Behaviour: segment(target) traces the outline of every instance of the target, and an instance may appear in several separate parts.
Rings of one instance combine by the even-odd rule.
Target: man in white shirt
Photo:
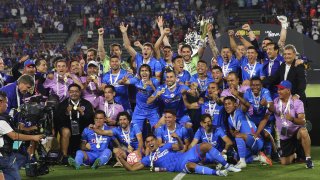
[[[41,141],[39,140],[43,138],[43,135],[26,135],[15,132],[12,125],[10,125],[10,119],[5,113],[6,110],[8,105],[7,104],[8,100],[6,95],[4,92],[0,91],[0,171],[0,179],[2,176],[2,172],[4,176],[4,179],[21,179],[16,161],[16,158],[12,151],[13,140],[32,141],[37,141],[35,142]]]

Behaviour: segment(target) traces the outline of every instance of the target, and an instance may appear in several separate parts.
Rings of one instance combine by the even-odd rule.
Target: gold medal
[[[96,80],[96,76],[94,75],[89,76],[94,80],[95,78]]]
[[[78,110],[76,109],[79,107],[75,106],[73,108],[74,110]]]
[[[143,84],[143,88],[146,89],[147,87],[147,85],[145,84]]]
[[[100,148],[100,144],[97,144],[96,147],[98,150]]]
[[[128,145],[128,150],[133,150],[133,147],[130,145]]]
[[[68,79],[65,75],[64,80],[65,83],[66,81],[67,83]]]
[[[281,119],[284,119],[284,115],[282,113],[280,116]]]

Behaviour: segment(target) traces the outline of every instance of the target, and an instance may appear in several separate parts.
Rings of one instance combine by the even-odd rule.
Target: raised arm
[[[120,30],[122,34],[123,38],[124,46],[130,55],[130,56],[135,57],[137,53],[133,47],[131,45],[130,41],[128,37],[127,31],[128,29],[128,25],[125,26],[123,22],[121,23],[120,24]]]
[[[161,35],[163,31],[164,30],[163,25],[164,25],[164,21],[162,16],[159,16],[157,19],[157,24],[159,28]],[[163,39],[163,42],[164,46],[171,46],[169,42],[169,40],[167,36],[166,35]]]
[[[282,55],[283,51],[285,44],[287,33],[287,29],[288,25],[289,25],[287,21],[287,17],[285,16],[277,16],[278,20],[280,21],[281,25],[280,37],[278,43],[279,49],[279,53],[281,53]]]
[[[101,61],[104,61],[106,54],[106,52],[104,46],[104,41],[103,37],[104,33],[104,29],[103,28],[99,28],[98,31],[99,38],[98,39],[98,54],[100,58]]]
[[[161,57],[160,52],[160,47],[163,42],[164,38],[170,33],[170,29],[169,28],[165,28],[161,33],[161,35],[156,42],[154,48],[155,52],[154,50],[155,53],[154,54],[157,60],[158,59]]]
[[[218,59],[217,58],[219,54],[219,52],[215,42],[213,38],[212,32],[213,28],[213,25],[212,24],[208,24],[207,29],[208,27],[207,35],[208,33],[208,39],[210,48],[213,54],[214,59]]]
[[[237,52],[236,49],[237,49],[237,45],[235,40],[234,37],[234,30],[228,30],[228,32],[230,44],[231,49],[235,52]]]

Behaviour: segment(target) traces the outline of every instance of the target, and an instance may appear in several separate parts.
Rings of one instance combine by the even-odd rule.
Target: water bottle
[[[166,172],[167,171],[166,168],[158,167],[154,167],[152,171],[155,172]]]

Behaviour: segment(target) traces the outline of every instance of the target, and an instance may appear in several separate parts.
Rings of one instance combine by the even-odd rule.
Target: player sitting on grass
[[[147,137],[145,142],[146,148],[150,149],[150,155],[143,157],[141,161],[131,165],[126,162],[121,153],[116,154],[119,159],[126,169],[130,171],[135,171],[140,170],[148,166],[152,171],[154,167],[164,168],[170,172],[181,172],[202,174],[209,175],[227,176],[227,171],[234,172],[238,172],[242,170],[237,168],[232,165],[228,164],[221,155],[217,149],[213,148],[211,144],[207,143],[204,143],[196,145],[185,153],[176,152],[184,148],[181,140],[175,132],[170,135],[178,140],[177,144],[168,143],[163,145],[164,146],[159,147],[155,136],[151,135]],[[216,161],[222,164],[225,168],[225,170],[216,170],[203,166],[196,164],[205,159],[207,153]]]
[[[81,164],[92,165],[92,169],[95,169],[102,165],[106,165],[109,160],[111,156],[111,151],[108,147],[111,137],[106,136],[102,135],[99,135],[92,130],[93,129],[85,128],[82,134],[82,138],[81,149],[76,152],[76,156],[74,160],[71,156],[68,160],[69,164],[77,169],[80,169]],[[104,124],[106,117],[105,113],[101,110],[97,110],[95,114],[94,122],[95,121],[94,127],[98,129],[105,130],[111,129],[105,124]]]
[[[224,106],[226,111],[229,115],[228,120],[229,129],[231,134],[235,139],[236,144],[238,149],[238,152],[240,159],[239,163],[234,167],[241,168],[245,168],[247,163],[253,162],[253,156],[259,152],[258,160],[265,164],[272,165],[272,162],[261,150],[263,146],[263,139],[254,136],[257,130],[256,126],[249,118],[245,116],[242,110],[238,108],[237,99],[232,96],[228,96],[224,98]],[[238,97],[237,95],[234,96]]]

